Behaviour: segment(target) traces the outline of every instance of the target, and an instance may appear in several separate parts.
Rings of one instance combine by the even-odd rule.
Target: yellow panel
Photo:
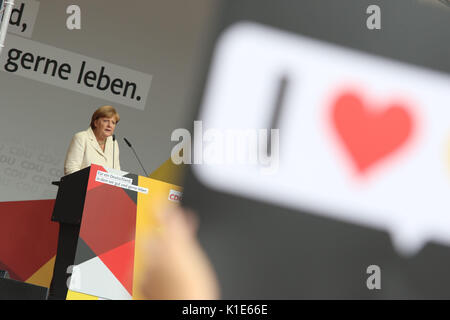
[[[69,290],[68,291],[66,299],[67,300],[99,300],[99,297],[81,293]]]
[[[168,206],[173,206],[178,204],[169,200],[170,189],[182,192],[182,188],[178,186],[153,179],[143,177],[139,177],[138,184],[141,187],[148,188],[149,190],[148,194],[138,193],[137,207],[136,228],[135,256],[134,265],[133,288],[133,299],[142,299],[143,297],[140,291],[140,284],[142,283],[145,276],[145,254],[146,242],[151,233],[156,232],[161,232],[156,220],[155,216],[157,212],[163,212],[164,208]]]
[[[171,158],[167,159],[159,168],[152,172],[149,176],[150,178],[168,183],[177,185],[181,184],[186,166],[185,164],[176,165],[172,162]]]
[[[53,272],[55,261],[56,256],[55,256],[46,263],[28,279],[24,282],[48,288],[50,287],[51,279],[52,281]]]

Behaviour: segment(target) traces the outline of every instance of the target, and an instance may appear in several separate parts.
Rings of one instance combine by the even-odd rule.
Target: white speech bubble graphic
[[[145,109],[152,80],[152,76],[144,73],[89,57],[10,34],[7,39],[3,53],[0,57],[0,71],[20,76],[95,97],[141,110]]]
[[[269,128],[274,122],[274,106],[281,78],[288,79],[282,107],[275,122],[280,131],[280,156],[279,169],[275,175],[261,175],[258,167],[238,166],[194,165],[194,172],[202,183],[214,189],[293,208],[304,209],[336,219],[389,231],[396,249],[405,254],[416,253],[428,240],[450,245],[450,183],[443,147],[446,143],[450,126],[450,79],[448,75],[355,51],[253,23],[238,23],[225,30],[217,42],[203,99],[199,119],[203,121],[204,129]],[[348,99],[341,98],[346,94]]]

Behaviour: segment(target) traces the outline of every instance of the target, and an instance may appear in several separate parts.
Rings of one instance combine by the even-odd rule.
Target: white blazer
[[[73,137],[66,156],[64,167],[64,174],[67,175],[79,170],[83,169],[93,164],[101,165],[101,166],[120,170],[119,155],[119,148],[117,140],[115,141],[114,156],[114,162],[113,159],[113,141],[111,136],[107,138],[104,153],[101,148],[94,134],[93,130],[89,127],[86,131],[77,132]]]

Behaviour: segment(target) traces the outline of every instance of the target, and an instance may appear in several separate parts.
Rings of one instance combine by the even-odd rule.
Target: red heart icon
[[[412,117],[407,108],[399,103],[395,103],[388,105],[384,108],[370,108],[364,104],[359,95],[351,92],[347,92],[338,96],[332,107],[332,119],[334,127],[340,139],[344,145],[360,174],[366,173],[369,168],[397,150],[410,138],[413,127],[413,122]]]

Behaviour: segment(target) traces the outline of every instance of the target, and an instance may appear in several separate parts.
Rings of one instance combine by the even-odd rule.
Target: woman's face
[[[105,117],[104,117],[97,119],[94,123],[96,128],[95,129],[96,133],[102,136],[107,137],[112,136],[114,132],[116,124],[116,118],[114,117],[109,118]]]

